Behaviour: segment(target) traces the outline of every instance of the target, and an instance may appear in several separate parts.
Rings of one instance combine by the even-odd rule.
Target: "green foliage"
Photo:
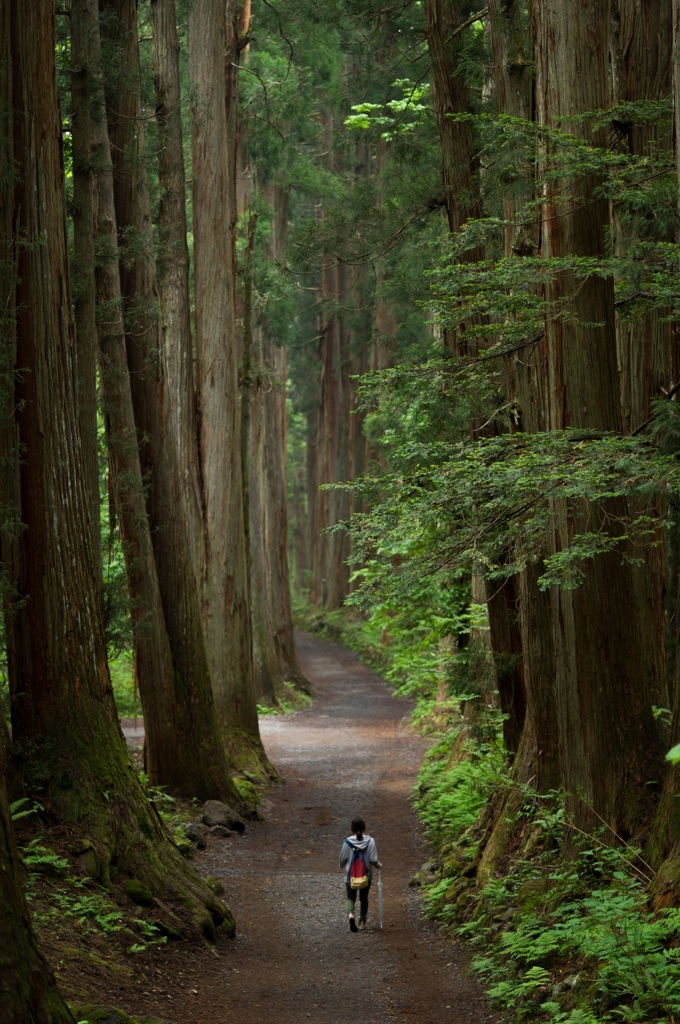
[[[30,817],[45,809],[42,805],[36,802],[32,802],[27,798],[20,798],[10,804],[10,816],[13,823],[17,823]]]
[[[67,860],[45,845],[39,839],[35,838],[20,850],[25,867],[31,872],[42,874],[63,875],[70,864]]]
[[[452,754],[460,725],[444,732],[430,751],[419,774],[418,782],[414,795],[414,803],[425,826],[427,838],[439,849],[455,836],[464,847],[473,841],[466,833],[475,823],[498,783],[504,760],[499,746],[481,745],[468,741]]]
[[[580,991],[591,1004],[595,1020],[659,1021],[674,1017],[680,1009],[680,967],[677,944],[680,933],[680,912],[676,909],[655,914],[649,910],[647,891],[639,879],[630,875],[625,857],[610,856],[605,866],[593,856],[576,871],[557,868],[547,877],[552,886],[541,894],[540,904],[522,898],[521,889],[508,883],[506,896],[519,904],[510,927],[502,931],[488,953],[475,959],[474,966],[478,973],[493,981],[489,995],[518,1010],[518,1019],[535,1014],[536,1006],[532,998],[539,977],[539,988],[567,998],[541,1001],[541,1007],[553,1021],[569,1019],[560,1015],[571,998],[579,999]],[[467,925],[466,931],[489,949],[489,936],[482,936],[483,925]],[[585,891],[589,874],[606,873],[605,884]],[[557,979],[577,975],[572,987],[560,986]]]
[[[468,581],[462,574],[451,573],[447,580],[424,578],[410,590],[408,603],[395,600],[380,601],[373,585],[380,576],[380,565],[375,558],[358,569],[353,578],[370,596],[366,604],[366,619],[361,628],[369,647],[383,648],[382,667],[385,678],[394,685],[399,695],[412,697],[429,705],[447,680],[456,639],[468,632],[470,618]]]
[[[354,130],[380,129],[380,138],[386,141],[392,141],[398,136],[410,133],[423,126],[427,119],[429,104],[421,102],[428,98],[430,91],[429,86],[406,79],[400,79],[393,82],[393,87],[402,92],[400,98],[390,100],[383,104],[366,102],[352,106],[352,114],[343,122],[347,128]]]
[[[534,835],[533,856],[517,859],[504,876],[491,878],[482,890],[455,907],[447,899],[459,892],[454,876],[444,875],[425,892],[431,914],[444,925],[453,926],[477,951],[471,967],[486,981],[491,999],[512,1012],[514,1020],[547,1020],[556,1024],[581,1021],[597,1024],[619,1020],[654,1023],[672,1021],[680,1011],[680,911],[676,908],[653,912],[649,904],[649,873],[637,850],[596,845],[586,836],[576,843],[576,855],[563,859],[564,818],[555,794],[542,798],[528,790],[515,822],[516,830]],[[422,790],[421,801],[429,835],[442,852],[444,869],[451,844],[460,851],[475,833],[462,812],[468,802],[464,790],[460,809],[449,809],[449,785],[437,785]],[[438,768],[442,779],[447,769]]]
[[[674,765],[680,763],[680,744],[676,744],[673,748],[670,749],[666,755],[666,759],[673,763]]]
[[[120,717],[133,717],[141,713],[141,709],[139,693],[134,681],[133,657],[131,653],[125,652],[110,660],[109,666],[114,696],[117,710]]]
[[[517,433],[454,443],[405,440],[391,453],[395,471],[357,481],[353,492],[371,508],[353,519],[354,561],[359,563],[382,552],[381,563],[373,562],[374,574],[352,601],[404,598],[428,574],[444,585],[453,569],[481,572],[495,580],[522,570],[535,561],[544,561],[541,586],[576,587],[582,582],[587,561],[632,539],[638,546],[641,559],[646,544],[659,542],[659,529],[665,522],[653,500],[661,491],[675,493],[680,483],[677,460],[655,449],[647,439],[575,429],[536,434]],[[548,529],[556,517],[577,522],[586,501],[590,503],[589,529],[577,529],[569,548],[548,555],[542,546]],[[608,504],[615,498],[635,498],[631,511]],[[396,572],[392,560],[395,552],[405,557]]]

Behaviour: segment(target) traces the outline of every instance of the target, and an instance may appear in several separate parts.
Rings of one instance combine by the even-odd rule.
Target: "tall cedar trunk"
[[[14,157],[19,180],[14,192],[12,208],[17,276],[17,366],[26,369],[16,386],[18,436],[26,451],[21,468],[21,515],[26,528],[22,535],[17,589],[26,599],[7,622],[13,735],[17,750],[33,750],[31,786],[49,813],[68,826],[75,845],[83,839],[92,876],[108,883],[114,874],[137,876],[163,899],[160,918],[192,916],[195,928],[203,928],[208,907],[214,922],[230,921],[224,908],[182,858],[145,795],[131,767],[117,719],[107,664],[88,512],[76,402],[75,346],[66,258],[65,204],[55,66],[54,11],[49,0],[29,0],[10,17],[13,65]]]
[[[57,990],[51,971],[38,951],[21,885],[21,861],[15,845],[5,778],[5,753],[9,742],[4,722],[0,726],[0,908],[0,1003],[6,1024],[73,1024],[73,1019]],[[11,31],[11,2],[0,0],[0,293],[4,298],[0,321],[2,328],[2,389],[0,393],[0,439],[3,467],[16,463],[5,479],[3,470],[1,501],[3,508],[17,514],[14,481],[17,462],[11,458],[13,435],[11,427],[13,412],[11,373],[14,366],[15,330],[14,290],[16,286],[13,217],[14,160],[12,122],[13,105]],[[3,562],[7,566],[11,560],[6,556],[6,539],[12,552],[14,545],[2,530]]]
[[[92,512],[93,554],[100,561],[101,533],[99,517],[95,512],[100,503],[99,484],[97,404],[97,380],[98,341],[96,323],[96,289],[93,271],[95,262],[94,213],[96,199],[97,143],[92,130],[92,97],[100,90],[99,41],[96,4],[82,5],[70,22],[71,34],[71,68],[73,184],[73,274],[74,278],[73,301],[77,343],[80,434],[84,445],[85,480]]]
[[[515,659],[517,675],[508,675],[509,689],[516,694],[519,706],[511,710],[507,697],[500,700],[506,711],[522,727],[513,768],[518,780],[533,785],[541,794],[558,786],[557,729],[555,714],[555,697],[551,683],[555,673],[553,641],[549,626],[550,596],[537,587],[538,569],[530,568],[523,571],[507,596],[507,605],[511,616],[515,612],[519,629],[511,628],[508,637],[509,652]],[[532,39],[524,22],[524,5],[517,0],[490,0],[489,9],[496,104],[499,113],[529,121],[532,114]],[[504,363],[507,394],[517,411],[516,429],[529,432],[546,430],[547,406],[545,371],[545,338],[526,349],[507,356]],[[536,231],[523,225],[515,200],[505,198],[504,215],[508,225],[505,231],[505,256],[519,258],[535,254],[538,239]]]
[[[347,315],[333,315],[325,326],[323,343],[323,385],[322,390],[323,434],[327,450],[328,482],[348,482],[350,475],[350,379],[349,327]],[[349,571],[347,562],[350,552],[349,532],[345,528],[329,533],[326,538],[326,574],[328,589],[328,609],[337,609],[342,605],[349,592]],[[329,298],[339,305],[347,305],[349,298],[349,271],[345,264],[334,261],[335,265],[329,269]],[[328,525],[347,524],[349,519],[350,498],[346,490],[331,490],[328,494]]]
[[[251,580],[252,584],[254,658],[258,694],[275,701],[287,681],[308,689],[308,684],[299,667],[295,645],[289,578],[286,479],[286,409],[285,405],[286,367],[285,349],[260,326],[253,330],[254,347],[251,373],[252,403],[250,449]],[[285,258],[288,211],[288,191],[285,187],[273,186],[268,191],[273,216],[270,258],[276,264],[282,264]]]
[[[425,0],[427,42],[432,64],[433,84],[441,152],[444,195],[450,231],[456,233],[467,220],[481,215],[481,203],[476,176],[476,159],[469,124],[454,122],[453,115],[470,110],[470,104],[467,86],[458,58],[458,36],[466,21],[460,0]],[[517,653],[521,646],[517,618],[504,598],[507,591],[500,592],[494,601],[489,601],[483,578],[475,575],[472,580],[473,601],[487,604],[490,630],[476,632],[471,638],[475,653],[470,663],[470,682],[481,691],[488,687],[488,670],[494,655],[492,643],[501,643],[507,646],[510,636],[512,652],[499,651],[497,662],[509,664],[506,654],[511,653],[512,663],[517,664]],[[463,357],[476,354],[477,342],[470,344],[463,324],[453,333],[445,332],[445,346],[453,355]],[[497,671],[497,684],[509,693],[515,688],[518,694],[524,689],[521,672],[515,672],[512,680],[508,680],[504,672]],[[474,262],[484,257],[480,249],[474,248],[465,253],[464,260]],[[482,426],[471,422],[470,429],[472,437],[479,437]],[[469,714],[476,715],[483,704],[469,705]]]
[[[98,257],[96,269],[97,325],[99,338],[102,396],[113,487],[126,566],[134,636],[135,656],[145,717],[147,771],[156,784],[168,782],[163,773],[162,750],[174,748],[174,737],[159,743],[166,721],[159,703],[159,695],[172,679],[172,664],[162,611],[144,499],[144,491],[130,389],[123,322],[113,190],[113,171],[105,118],[103,84],[97,73],[100,57],[96,43],[97,21],[92,17],[97,8],[96,0],[74,0],[73,10],[76,22],[82,13],[93,29],[90,38],[93,59],[88,132],[96,165],[96,206],[94,228]]]
[[[252,303],[253,283],[253,258],[257,215],[251,212],[249,216],[247,238],[241,272],[243,296],[242,419],[242,467],[246,500],[246,524],[253,650],[253,669],[255,690],[259,699],[272,704],[276,700],[275,655],[273,634],[270,626],[269,605],[270,594],[268,582],[269,541],[265,524],[266,506],[266,452],[264,407],[266,394],[273,384],[265,378],[263,362],[263,335],[260,327],[254,328]]]
[[[457,32],[466,19],[461,12],[461,0],[425,0],[427,42],[432,64],[433,84],[442,160],[444,195],[450,230],[453,234],[470,217],[480,216],[477,195],[471,176],[474,165],[473,146],[469,124],[452,121],[452,115],[469,112],[468,90],[456,59],[456,40]]]
[[[332,253],[326,251],[323,255],[320,284],[321,302],[325,306],[320,334],[319,351],[321,373],[317,465],[317,485],[347,481],[349,477],[349,421],[350,399],[349,376],[349,330],[346,316],[338,316],[340,305],[346,305],[349,289],[349,278],[346,265],[339,262]],[[314,566],[317,592],[322,589],[322,601],[329,610],[340,608],[349,591],[349,574],[346,562],[349,555],[349,536],[346,530],[323,532],[339,523],[346,523],[349,518],[349,497],[346,492],[329,490],[320,493],[320,513],[318,547],[319,554]],[[333,114],[327,107],[322,115],[323,164],[327,169],[337,171],[335,149]]]
[[[502,791],[495,802],[490,831],[485,841],[478,872],[481,881],[491,877],[518,839],[513,823],[519,789],[528,784],[542,794],[559,788],[558,734],[553,683],[555,672],[549,595],[538,588],[539,569],[531,566],[496,590],[490,602],[492,642],[498,673],[500,705],[507,717],[504,724],[506,744],[513,753],[512,775],[519,788]],[[531,55],[520,2],[491,1],[489,8],[495,98],[498,113],[531,120]],[[504,361],[507,393],[517,412],[519,431],[545,430],[546,412],[544,375],[545,349],[543,340],[526,351],[510,354]],[[534,253],[537,243],[525,227],[517,227],[517,202],[505,199],[504,216],[509,225],[505,232],[505,256],[520,258]],[[492,609],[496,600],[502,603],[501,611]]]
[[[4,298],[0,310],[0,500],[4,522],[0,535],[0,549],[4,584],[0,589],[4,617],[11,616],[16,595],[11,588],[18,577],[21,533],[19,468],[20,464],[19,438],[15,416],[14,378],[16,363],[16,310],[15,306],[16,264],[13,216],[13,190],[16,171],[13,146],[13,121],[10,2],[3,0],[0,42],[0,293]],[[3,730],[2,740],[7,740],[7,731]]]
[[[2,909],[0,916],[0,1001],[3,1024],[75,1024],[75,1020],[59,993],[52,972],[38,949],[21,885],[21,861],[15,843],[5,782],[3,745],[0,741],[0,905]],[[8,36],[6,4],[0,2],[0,25],[5,40]],[[3,90],[0,95],[4,104],[7,95]],[[5,85],[0,76],[0,88]]]
[[[287,480],[286,467],[286,396],[287,368],[286,349],[268,335],[264,340],[263,363],[271,383],[266,398],[265,408],[266,496],[266,529],[269,572],[269,598],[272,632],[275,644],[277,677],[280,682],[292,682],[304,689],[310,687],[299,665],[295,642],[288,554]],[[288,189],[276,185],[272,191],[273,226],[272,235],[272,257],[275,263],[283,264],[286,256],[288,215]]]
[[[374,289],[379,290],[382,272],[382,260],[372,269],[367,262],[361,262],[351,268],[351,284],[350,291],[353,307],[350,332],[349,361],[350,392],[349,397],[349,479],[355,480],[365,474],[368,458],[368,444],[364,428],[366,412],[358,403],[357,382],[359,377],[368,372],[377,339],[374,332],[376,324]],[[359,139],[354,145],[354,165],[356,177],[369,182],[372,173],[379,174],[380,167],[373,158],[373,145]],[[360,502],[350,494],[349,511],[350,515],[361,511]]]
[[[672,11],[668,0],[612,0],[612,38],[611,42],[612,104],[666,100],[671,90],[672,70]],[[643,318],[625,321],[617,317],[617,348],[620,371],[623,430],[627,433],[640,427],[650,416],[650,400],[660,394],[660,387],[668,388],[671,380],[672,332],[667,309],[648,311]],[[633,124],[619,133],[614,125],[610,134],[611,146],[638,156],[670,148],[673,140],[660,134],[659,128],[653,123]],[[614,243],[619,244],[623,234],[629,242],[637,227],[632,223],[620,224],[617,208],[613,206]]]
[[[293,553],[294,567],[294,588],[299,595],[309,591],[311,575],[311,555],[310,551],[311,521],[308,517],[308,507],[307,475],[306,470],[298,469],[293,476],[293,485],[292,507],[294,524],[291,544]]]
[[[173,507],[185,504],[188,522],[193,565],[198,565],[202,544],[201,501],[198,459],[197,414],[194,378],[189,289],[189,256],[187,240],[186,186],[181,111],[181,92],[175,0],[151,0],[154,54],[155,111],[158,134],[158,169],[159,183],[157,280],[161,339],[161,372],[165,385],[164,395],[172,397],[164,403],[167,433],[178,449],[180,493]]]
[[[136,436],[143,439],[138,450],[141,467],[138,485],[147,480],[145,517],[143,489],[135,496],[133,524],[127,522],[125,509],[119,513],[129,539],[131,530],[152,532],[144,541],[144,557],[152,559],[147,571],[155,603],[152,623],[138,626],[136,637],[139,680],[144,712],[149,777],[171,791],[204,799],[222,797],[238,803],[240,799],[229,772],[215,710],[200,611],[198,583],[189,546],[188,509],[179,473],[178,443],[172,432],[173,420],[166,408],[174,399],[164,380],[153,247],[141,98],[135,0],[100,0],[108,54],[118,56],[119,73],[107,87],[107,108],[113,167],[113,195],[118,244],[124,257],[119,263],[121,292],[125,346],[119,334],[114,343],[121,364],[119,385],[123,388],[124,352],[127,356],[131,405],[125,395],[127,414],[133,413]],[[139,543],[133,544],[133,574],[139,565]],[[139,601],[146,610],[150,595]],[[133,469],[123,470],[127,482]]]
[[[396,318],[389,302],[384,295],[384,289],[389,279],[384,260],[379,260],[375,268],[375,299],[373,305],[373,320],[368,358],[368,371],[375,372],[394,367],[395,358],[397,325]],[[377,146],[375,165],[375,175],[379,179],[387,160],[388,143],[382,139]],[[367,438],[364,457],[366,465],[375,460],[384,466],[384,453]]]
[[[659,692],[660,655],[654,648],[654,626],[649,609],[641,606],[632,568],[622,563],[621,552],[596,557],[588,567],[585,582],[578,590],[553,590],[553,634],[555,639],[557,703],[562,780],[567,796],[567,812],[577,827],[587,830],[602,821],[619,837],[639,836],[648,822],[652,799],[648,782],[658,778],[663,766],[660,738],[652,713],[652,695]],[[566,273],[546,287],[549,303],[566,303],[571,317],[546,321],[550,428],[578,427],[617,431],[621,428],[614,321],[613,281],[593,279],[578,284]],[[575,115],[604,108],[608,100],[608,0],[546,0],[535,5],[537,48],[537,107],[539,120],[603,144],[607,141],[589,133],[583,122],[567,120]],[[548,185],[542,215],[542,254],[546,257],[602,255],[609,221],[607,204],[593,195],[597,180],[581,180],[577,190],[570,181]],[[554,539],[557,549],[565,549],[579,529],[609,528],[604,515],[585,505],[569,509],[562,502],[554,503]],[[625,502],[613,502],[605,513],[615,519],[626,512]]]
[[[678,796],[680,781],[680,768],[676,765],[669,770],[666,776],[648,848],[648,855],[653,865],[660,864],[654,883],[656,904],[660,906],[671,905],[677,906],[680,901],[680,803]],[[678,143],[680,126],[680,0],[672,0],[672,88],[674,100],[674,123],[676,176],[680,181],[680,147]],[[676,611],[674,623],[676,654],[672,692],[672,727],[669,745],[680,744],[680,658],[676,655],[680,641],[680,621]],[[676,579],[676,587],[680,587],[680,579]],[[677,203],[680,214],[680,196]]]
[[[200,429],[200,472],[205,543],[201,568],[204,619],[216,705],[226,741],[238,763],[254,758],[258,764],[266,761],[259,736],[254,686],[242,485],[238,388],[238,345],[235,320],[235,270],[237,87],[238,50],[234,0],[228,0],[226,12],[222,0],[209,0],[192,8],[189,19],[189,61],[191,88],[195,310],[198,408]]]
[[[613,0],[612,59],[612,103],[662,101],[670,94],[672,82],[672,10],[667,0]],[[637,430],[650,418],[652,400],[671,387],[678,370],[674,341],[675,329],[670,321],[670,309],[649,310],[642,318],[625,319],[625,306],[616,317],[616,332],[622,413],[622,428],[625,433]],[[658,531],[655,544],[645,552],[645,565],[633,575],[640,605],[650,609],[649,626],[655,630],[655,642],[660,657],[664,656],[667,646],[664,601],[668,568],[666,554],[667,533],[666,529]],[[672,133],[653,124],[633,125],[617,143],[615,134],[611,144],[639,156],[671,149]],[[629,217],[623,220],[617,205],[612,206],[613,241],[617,251],[637,237],[644,240],[646,230]],[[664,664],[655,678],[661,689],[652,695],[653,704],[659,707],[670,707],[666,668]],[[678,546],[672,531],[670,544]]]

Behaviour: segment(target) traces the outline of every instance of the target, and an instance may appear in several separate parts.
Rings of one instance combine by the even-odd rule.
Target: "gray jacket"
[[[340,868],[346,868],[345,881],[349,885],[349,869],[352,853],[352,847],[356,848],[364,852],[364,858],[367,863],[367,876],[370,883],[371,877],[371,866],[378,865],[379,862],[375,840],[369,835],[364,833],[363,840],[358,840],[354,834],[344,841],[340,852],[339,863]]]

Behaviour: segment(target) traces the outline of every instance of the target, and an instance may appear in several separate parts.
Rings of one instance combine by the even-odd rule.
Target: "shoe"
[[[357,932],[357,924],[355,918],[353,914],[349,914],[349,926],[351,932]]]
[[[361,919],[359,919],[358,924],[358,930],[365,930],[365,921]]]

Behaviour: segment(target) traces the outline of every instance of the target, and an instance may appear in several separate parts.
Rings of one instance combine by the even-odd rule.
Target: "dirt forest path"
[[[442,941],[434,927],[420,918],[418,894],[407,883],[429,855],[408,800],[426,746],[407,724],[408,702],[392,698],[390,687],[343,648],[303,634],[298,638],[302,667],[317,690],[312,708],[261,722],[263,739],[271,760],[285,780],[271,788],[262,807],[264,820],[249,826],[244,836],[211,841],[208,849],[195,859],[200,871],[220,878],[237,921],[237,938],[225,948],[185,967],[176,979],[183,993],[159,992],[159,1000],[172,1024],[288,1024],[295,1020],[331,1024],[355,1018],[366,1024],[491,1024],[496,1020],[478,984],[466,975],[463,950]],[[363,814],[384,866],[384,930],[379,929],[377,883],[373,884],[366,931],[351,934],[345,913],[343,876],[337,865],[341,843],[355,814]]]

